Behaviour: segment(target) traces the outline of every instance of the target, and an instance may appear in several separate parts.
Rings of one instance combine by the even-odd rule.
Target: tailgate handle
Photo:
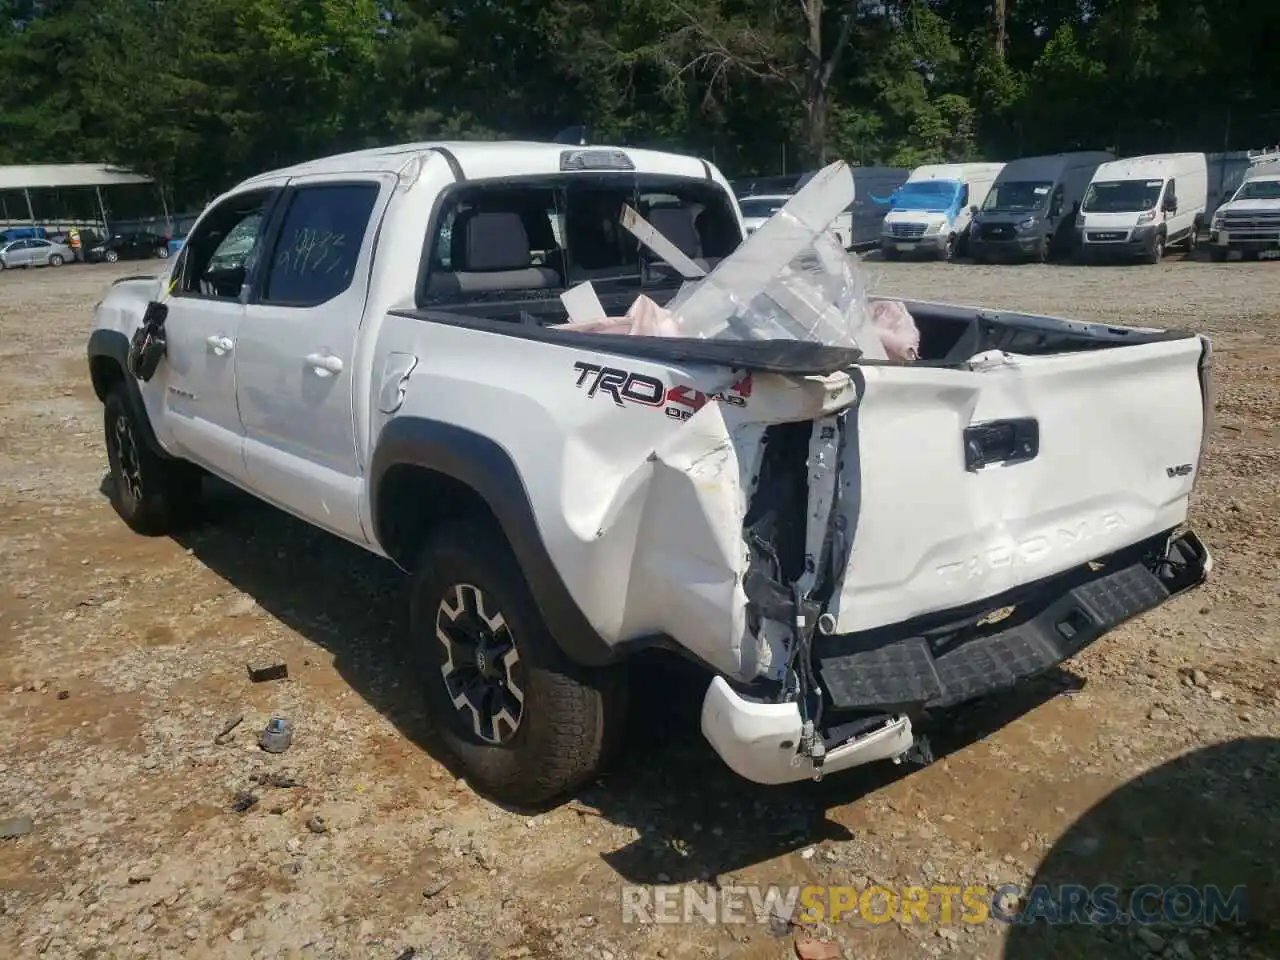
[[[1033,418],[1019,418],[983,422],[970,425],[963,433],[965,464],[966,470],[975,472],[993,464],[1013,465],[1034,459],[1038,453],[1039,443],[1039,432],[1038,421]]]

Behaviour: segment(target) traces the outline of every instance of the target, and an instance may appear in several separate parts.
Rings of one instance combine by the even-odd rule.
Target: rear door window
[[[381,188],[377,182],[305,185],[293,191],[281,222],[280,232],[265,273],[260,302],[288,306],[316,306],[337,297],[351,286],[363,241]]]

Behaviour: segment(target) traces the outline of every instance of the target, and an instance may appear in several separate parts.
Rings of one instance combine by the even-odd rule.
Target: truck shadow
[[[1023,912],[1006,939],[1003,960],[1090,960],[1160,954],[1175,958],[1203,957],[1274,958],[1280,955],[1280,922],[1273,911],[1280,889],[1275,863],[1280,852],[1280,825],[1273,814],[1280,769],[1280,739],[1256,736],[1227,742],[1190,752],[1131,780],[1091,808],[1062,835],[1047,854],[1020,901]],[[1133,914],[1137,923],[1125,924],[1107,916],[1108,899],[1123,913]],[[1094,923],[1087,922],[1085,910],[1071,910],[1072,892],[1080,903],[1092,905]]]
[[[727,770],[699,732],[699,712],[709,678],[694,666],[673,657],[662,655],[636,660],[633,686],[637,691],[621,760],[596,786],[585,791],[582,800],[613,822],[633,827],[641,834],[631,843],[602,856],[627,883],[716,882],[720,877],[820,842],[851,840],[850,830],[830,818],[829,812],[884,788],[921,768],[910,764],[878,763],[840,773],[820,782],[807,781],[772,787],[747,782]],[[989,697],[979,705],[940,712],[917,729],[927,737],[936,762],[979,741],[1055,697],[1083,688],[1083,680],[1062,670],[1054,670],[1005,694]]]
[[[601,855],[623,880],[634,883],[679,882],[716,878],[826,839],[848,839],[848,832],[826,814],[911,773],[910,765],[878,764],[815,782],[767,788],[740,779],[725,767],[699,732],[699,713],[708,678],[699,669],[672,655],[649,655],[636,660],[632,674],[632,709],[621,753],[611,769],[596,783],[582,790],[571,806],[583,816],[596,816],[639,832],[637,840]],[[393,565],[217,481],[206,480],[206,521],[174,538],[205,566],[254,600],[271,616],[332,655],[335,669],[352,688],[408,738],[457,775],[457,769],[433,737],[398,633],[400,596],[406,578]],[[984,701],[980,709],[958,709],[936,718],[929,738],[937,759],[972,744],[1052,698],[1083,685],[1074,675],[1056,670],[1016,690]]]

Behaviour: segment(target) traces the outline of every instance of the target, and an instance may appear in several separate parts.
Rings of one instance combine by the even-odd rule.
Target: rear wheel
[[[561,651],[541,617],[536,602],[500,530],[493,523],[463,519],[437,532],[425,547],[410,589],[407,640],[425,686],[426,706],[448,751],[460,762],[468,779],[481,791],[507,803],[530,805],[546,803],[595,777],[615,747],[625,707],[624,679],[616,668],[596,670],[576,666]]]
[[[167,534],[189,520],[199,502],[202,474],[198,467],[184,461],[164,459],[150,447],[123,385],[119,385],[108,395],[104,405],[105,438],[112,481],[111,504],[127,525],[137,533],[152,536]]]

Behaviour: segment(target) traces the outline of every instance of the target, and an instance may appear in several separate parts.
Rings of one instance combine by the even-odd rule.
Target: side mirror
[[[1166,198],[1163,206],[1164,212],[1177,213],[1177,202],[1176,198]]]
[[[980,212],[980,208],[975,204],[969,206],[969,210],[972,215],[976,215]]]

